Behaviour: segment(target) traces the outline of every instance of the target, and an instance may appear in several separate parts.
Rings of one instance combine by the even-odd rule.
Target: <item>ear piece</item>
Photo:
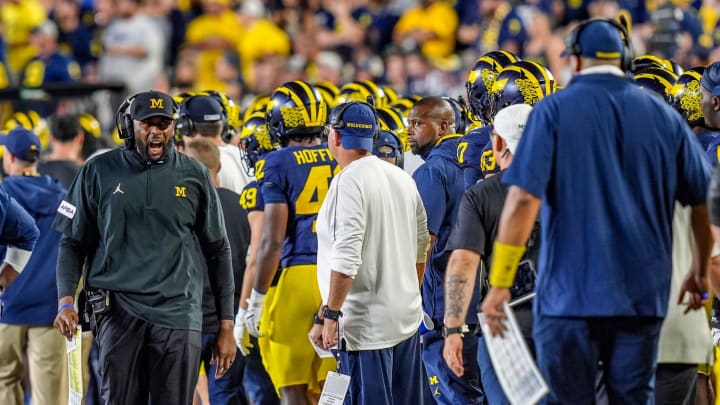
[[[584,29],[591,24],[598,22],[604,22],[610,24],[620,32],[621,37],[623,44],[623,50],[621,56],[621,69],[625,72],[631,71],[632,67],[632,62],[634,58],[634,52],[631,39],[629,33],[628,28],[624,25],[612,19],[605,19],[598,18],[587,20],[579,24],[571,33],[567,46],[570,50],[570,54],[580,57],[582,53],[582,47],[579,40]],[[623,19],[623,23],[627,25],[627,21]]]
[[[117,110],[116,117],[116,127],[118,131],[118,136],[120,139],[127,140],[134,138],[134,131],[133,122],[131,114],[131,108],[137,94],[135,94],[126,99]]]

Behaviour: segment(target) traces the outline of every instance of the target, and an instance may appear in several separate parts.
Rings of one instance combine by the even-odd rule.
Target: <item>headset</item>
[[[131,108],[135,98],[142,93],[137,93],[129,97],[121,104],[116,113],[115,118],[116,127],[118,132],[118,136],[120,139],[125,141],[125,146],[129,148],[134,147],[134,138],[135,138],[133,121],[131,113]],[[178,102],[171,98],[173,101],[173,113],[176,114],[179,108]]]
[[[175,135],[176,139],[186,136],[191,136],[196,130],[194,121],[190,118],[188,108],[193,99],[200,97],[210,97],[217,101],[221,108],[221,119],[223,127],[221,134],[221,138],[225,143],[229,143],[234,134],[230,127],[228,113],[222,95],[215,91],[208,91],[197,93],[184,93],[182,102],[178,105],[178,116],[176,120],[175,131]]]
[[[376,110],[374,104],[374,100],[372,96],[368,96],[368,102],[366,103],[358,101],[352,101],[341,104],[337,107],[338,111],[331,116],[330,123],[331,127],[336,130],[346,128],[346,123],[343,119],[343,116],[346,110],[352,105],[361,104],[368,105],[372,110],[375,121],[375,125],[373,137],[373,144],[376,143],[379,138],[380,132],[380,125]]]
[[[583,31],[590,25],[599,22],[603,22],[611,25],[619,31],[623,44],[623,50],[621,54],[621,69],[625,72],[629,72],[632,67],[632,62],[634,58],[634,52],[627,25],[627,20],[621,15],[621,23],[611,19],[599,18],[589,19],[579,24],[571,33],[568,39],[567,44],[571,55],[579,56],[582,52],[582,47],[579,40]]]

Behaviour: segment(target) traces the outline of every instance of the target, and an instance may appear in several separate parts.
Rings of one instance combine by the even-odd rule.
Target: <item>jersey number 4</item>
[[[308,177],[295,203],[295,210],[297,215],[315,215],[318,213],[329,187],[329,182],[336,173],[334,174],[330,165],[314,166],[310,169]],[[335,172],[339,172],[340,168],[338,165]]]

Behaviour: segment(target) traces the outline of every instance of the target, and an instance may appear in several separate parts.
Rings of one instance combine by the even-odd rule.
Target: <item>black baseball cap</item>
[[[158,116],[165,117],[171,119],[175,119],[176,106],[175,102],[170,95],[157,91],[153,90],[141,93],[136,95],[133,101],[131,115],[133,120],[141,121],[151,117]]]

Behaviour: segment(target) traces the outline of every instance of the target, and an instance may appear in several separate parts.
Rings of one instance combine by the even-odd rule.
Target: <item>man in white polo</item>
[[[331,151],[342,170],[333,180],[317,218],[318,252],[318,280],[324,304],[317,317],[322,324],[322,337],[319,333],[319,324],[310,335],[321,347],[330,348],[338,343],[338,321],[343,324],[339,348],[340,373],[351,376],[350,385],[345,404],[415,404],[421,402],[425,386],[418,329],[422,318],[418,268],[423,268],[430,240],[427,228],[425,210],[414,182],[403,170],[372,155],[373,142],[378,126],[373,107],[365,103],[353,102],[337,106],[331,115],[328,142]]]

